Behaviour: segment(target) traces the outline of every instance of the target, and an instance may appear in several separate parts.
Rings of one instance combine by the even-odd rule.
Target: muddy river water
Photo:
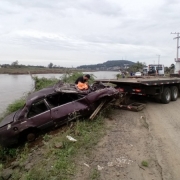
[[[18,99],[23,96],[27,94],[28,92],[33,91],[34,85],[34,83],[30,76],[31,75],[16,75],[0,74],[0,115],[4,112],[8,105],[14,101],[14,100]],[[101,71],[97,72],[91,72],[89,73],[94,75],[96,79],[111,79],[116,77],[116,74],[118,74],[118,72],[110,71]],[[59,78],[63,75],[61,74],[39,74],[35,76],[42,77],[50,78],[52,77]],[[87,73],[89,72],[84,72]]]

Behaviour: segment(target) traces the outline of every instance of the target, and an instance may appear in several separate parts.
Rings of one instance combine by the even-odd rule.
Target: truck
[[[106,83],[110,83],[114,84],[116,89],[118,89],[122,94],[126,94],[128,98],[129,97],[136,95],[137,96],[142,96],[153,97],[157,99],[162,103],[167,104],[171,101],[176,101],[179,95],[180,85],[180,78],[174,77],[154,77],[145,76],[147,77],[142,76],[144,77],[134,77],[119,79],[97,79],[96,82]]]
[[[143,68],[143,74],[146,75],[156,75],[157,74],[161,76],[164,76],[164,65],[162,64],[149,64],[149,65]]]

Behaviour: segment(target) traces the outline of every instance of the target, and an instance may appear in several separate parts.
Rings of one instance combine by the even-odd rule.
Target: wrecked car
[[[0,123],[0,144],[4,146],[9,146],[18,143],[23,138],[27,141],[33,141],[36,137],[39,132],[50,127],[57,127],[62,125],[77,118],[84,116],[89,116],[95,109],[101,101],[101,100],[106,99],[110,101],[118,95],[118,91],[111,87],[106,87],[102,85],[94,84],[91,88],[90,92],[82,92],[76,89],[74,85],[70,85],[59,83],[51,87],[45,88],[39,91],[33,93],[27,97],[26,102],[23,108],[9,115],[3,119]]]

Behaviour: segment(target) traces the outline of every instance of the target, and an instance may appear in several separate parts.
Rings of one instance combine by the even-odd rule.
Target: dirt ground
[[[74,179],[79,180],[95,179],[108,180],[180,180],[180,118],[179,114],[180,98],[175,102],[171,102],[170,104],[160,104],[153,102],[148,102],[146,107],[147,108],[140,112],[133,112],[122,110],[114,110],[110,118],[106,118],[106,122],[108,127],[106,135],[100,141],[96,147],[95,145],[93,152],[88,156],[82,154],[77,161],[77,173]],[[148,165],[148,167],[141,165],[144,160],[144,165]]]

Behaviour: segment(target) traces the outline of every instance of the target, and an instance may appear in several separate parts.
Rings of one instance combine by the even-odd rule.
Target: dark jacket
[[[84,83],[88,81],[84,79],[83,76],[80,76],[75,82],[75,84],[78,84],[78,82]]]

